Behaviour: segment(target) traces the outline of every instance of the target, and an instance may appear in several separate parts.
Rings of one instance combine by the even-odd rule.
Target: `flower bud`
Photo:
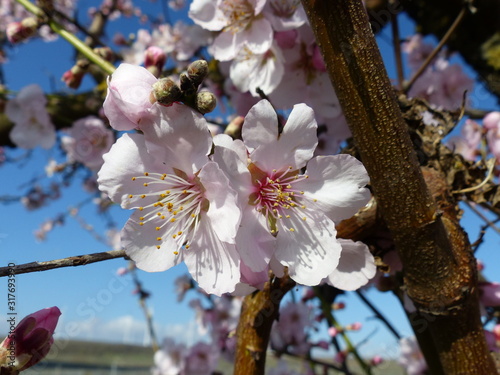
[[[35,35],[36,34],[39,23],[38,19],[34,17],[28,17],[19,22],[12,22],[8,24],[6,29],[6,33],[8,40],[12,43],[18,43],[27,39]]]
[[[19,323],[14,329],[11,329],[9,334],[0,345],[0,369],[5,367],[10,369],[13,374],[16,371],[23,371],[41,361],[48,353],[54,341],[53,336],[61,311],[56,307],[51,307],[36,312],[25,317]]]
[[[165,52],[160,48],[155,46],[150,46],[145,52],[145,60],[144,64],[145,68],[149,70],[151,73],[157,77],[160,76],[162,70],[167,60],[167,56]]]
[[[186,96],[190,96],[195,94],[197,90],[197,88],[186,73],[181,73],[179,77],[180,83],[180,88],[184,95]]]
[[[66,83],[67,86],[73,89],[77,89],[79,87],[84,76],[87,71],[90,64],[88,60],[84,59],[80,59],[71,69],[67,71],[63,74],[62,81]]]
[[[109,62],[112,62],[114,58],[114,54],[112,50],[108,47],[97,47],[99,48],[94,48],[93,51],[98,55],[105,60]]]
[[[211,112],[215,109],[217,103],[215,95],[210,92],[206,91],[201,91],[203,92],[198,93],[196,99],[196,107],[199,112],[203,114],[205,114]]]
[[[152,85],[153,89],[152,93],[155,100],[159,103],[163,105],[169,105],[176,101],[180,100],[182,94],[180,89],[172,79],[168,78],[162,78]]]
[[[208,63],[204,60],[196,60],[189,65],[187,69],[187,74],[188,76],[195,86],[199,86],[206,77],[208,74]]]
[[[241,133],[244,120],[244,116],[238,116],[234,118],[233,118],[225,129],[224,134],[226,134],[230,136],[234,139],[241,139]],[[307,294],[304,298],[310,299],[315,297],[316,296],[313,290],[311,288],[309,292],[313,294]]]

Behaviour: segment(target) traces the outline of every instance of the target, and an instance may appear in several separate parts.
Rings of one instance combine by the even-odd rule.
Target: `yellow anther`
[[[289,183],[286,187],[287,189],[291,189],[292,187]]]
[[[164,193],[160,194],[161,199],[162,198],[165,198],[166,196],[166,194],[162,194]]]
[[[178,251],[174,251],[173,253],[174,255],[178,255],[179,254]]]
[[[142,193],[141,198],[145,198],[146,196],[147,195],[143,194]]]
[[[170,221],[170,222],[174,222],[177,220],[175,218],[171,218]]]
[[[272,170],[273,172],[277,172],[277,170],[275,169]]]
[[[294,232],[296,230],[293,228],[289,228],[289,229],[290,232]]]
[[[176,234],[178,235],[182,235],[182,233],[184,232],[180,231]]]
[[[161,241],[163,239],[161,237],[157,237],[156,239],[157,241]]]
[[[284,217],[289,218],[290,218],[290,215],[287,215]]]
[[[302,220],[305,221],[308,219],[305,217],[303,217]]]
[[[168,190],[164,193],[169,194],[172,192]]]
[[[170,202],[167,203],[167,208],[172,209],[174,205]]]
[[[184,208],[182,205],[179,209],[179,210],[183,210]]]
[[[280,220],[283,216],[282,215],[278,215],[278,217]]]
[[[304,191],[300,191],[300,194],[303,195],[306,193]]]
[[[313,199],[314,203],[315,202],[319,201],[317,199]]]
[[[295,207],[297,205],[293,202],[291,203],[290,204],[291,207]]]
[[[301,208],[304,209],[307,207],[304,205],[302,205]]]
[[[136,177],[132,177],[132,181],[135,181],[136,179]]]
[[[148,186],[148,183],[144,183],[143,186],[146,187]]]
[[[143,207],[139,207],[139,209],[141,212],[144,208]]]
[[[144,176],[149,176],[149,173],[148,172],[144,172]]]
[[[176,215],[178,214],[178,211],[172,211],[174,212],[171,214]]]
[[[195,214],[191,214],[191,217],[194,218],[197,216]]]
[[[276,230],[272,229],[270,231],[271,235],[272,234],[276,233]]]
[[[159,227],[154,228],[157,230],[155,231],[158,231],[162,228]]]
[[[187,190],[183,190],[182,192],[183,194],[187,194]]]
[[[158,245],[156,247],[157,249],[161,249],[159,248],[162,246]]]
[[[162,174],[162,176],[164,179],[167,175],[168,174]]]
[[[141,217],[139,218],[141,222],[142,221],[144,220],[144,217]]]
[[[134,197],[133,196],[131,193],[129,196],[130,199]]]
[[[159,218],[163,219],[167,218],[163,215]]]
[[[139,225],[142,226],[145,224],[142,222],[140,222]]]
[[[185,248],[188,249],[190,248],[190,245],[186,244],[188,245],[185,245]]]
[[[287,168],[291,170],[292,168],[292,166],[290,166]]]
[[[161,216],[162,215],[159,211],[157,214],[157,216]]]
[[[173,238],[175,239],[177,236],[176,234],[173,234],[172,237]]]

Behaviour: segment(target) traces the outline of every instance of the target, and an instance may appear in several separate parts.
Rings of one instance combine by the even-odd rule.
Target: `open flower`
[[[365,187],[368,182],[368,176],[362,164],[350,155],[340,155],[311,158],[317,145],[317,126],[312,109],[302,103],[294,107],[281,134],[278,133],[277,116],[269,102],[263,99],[251,109],[245,119],[242,130],[244,145],[240,142],[231,142],[227,136],[217,136],[214,140],[215,146],[214,158],[225,172],[238,190],[243,212],[241,227],[237,235],[236,242],[244,264],[257,273],[269,265],[278,276],[286,265],[292,279],[303,285],[316,285],[333,272],[339,263],[341,245],[336,238],[335,223],[352,216],[369,201],[370,193]],[[307,165],[305,173],[300,172]]]
[[[188,107],[180,104],[165,107],[155,104],[151,110],[152,117],[144,129],[144,134],[124,134],[104,157],[105,162],[98,174],[99,188],[124,208],[136,209],[122,231],[122,245],[129,257],[136,262],[137,267],[149,272],[162,271],[184,261],[194,279],[209,293],[220,294],[233,291],[240,279],[239,258],[234,242],[241,214],[236,202],[236,193],[230,186],[228,179],[217,165],[207,158],[213,143],[205,119]]]

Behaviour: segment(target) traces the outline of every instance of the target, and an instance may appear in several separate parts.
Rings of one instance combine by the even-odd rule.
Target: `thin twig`
[[[493,172],[495,165],[495,159],[494,158],[487,160],[485,164],[488,168],[488,173],[487,175],[481,183],[475,186],[459,190],[452,191],[452,194],[461,194],[471,192],[479,189],[483,187],[492,177]]]
[[[402,89],[404,81],[404,72],[402,56],[401,49],[401,44],[400,37],[398,20],[398,16],[395,12],[391,12],[391,26],[393,41],[394,52],[396,64],[398,81],[398,89]]]
[[[375,315],[378,319],[384,323],[388,329],[392,332],[395,337],[399,340],[401,339],[401,335],[399,333],[394,327],[378,310],[367,298],[360,290],[357,290],[356,293],[358,296],[367,306]]]
[[[500,234],[500,229],[491,221],[478,210],[474,205],[467,201],[465,201],[465,204],[477,215],[490,227],[496,232],[499,234]]]
[[[403,91],[405,93],[407,93],[415,82],[423,73],[427,68],[435,57],[441,50],[445,44],[446,44],[453,33],[462,21],[467,13],[469,8],[469,7],[464,5],[464,6],[455,20],[441,40],[437,46],[427,58],[410,80],[410,81],[404,84]]]
[[[3,277],[14,274],[18,275],[19,274],[44,271],[59,268],[81,266],[102,261],[119,258],[125,258],[126,254],[124,250],[113,250],[113,251],[89,254],[86,255],[74,256],[66,258],[42,262],[33,262],[17,265],[4,267],[0,267],[0,277]]]

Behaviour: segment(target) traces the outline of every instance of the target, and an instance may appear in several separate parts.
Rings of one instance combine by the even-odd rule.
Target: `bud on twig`
[[[35,17],[28,17],[19,22],[12,22],[7,25],[6,32],[8,40],[12,43],[18,43],[27,39],[35,35],[39,26],[40,26],[39,19]]]
[[[157,82],[153,84],[153,89],[152,93],[154,97],[155,101],[163,105],[168,105],[172,103],[181,99],[182,94],[180,89],[172,79],[168,78],[161,78]]]
[[[161,48],[154,46],[150,46],[145,52],[145,60],[144,64],[145,68],[149,70],[151,73],[157,77],[159,77],[166,62],[167,56],[165,52]]]
[[[205,78],[207,77],[208,73],[208,63],[204,60],[196,60],[189,65],[187,69],[187,75],[191,81],[196,87],[200,85]]]
[[[198,93],[196,99],[196,107],[199,112],[203,114],[205,114],[211,112],[215,109],[216,105],[216,99],[215,95],[210,92],[206,91],[201,91],[203,92]]]

